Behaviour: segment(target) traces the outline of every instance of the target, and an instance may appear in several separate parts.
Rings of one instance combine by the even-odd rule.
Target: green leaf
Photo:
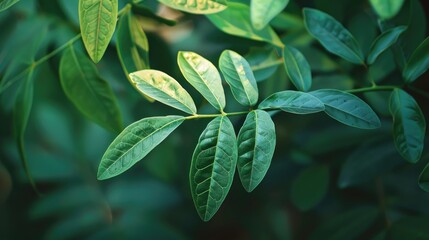
[[[279,47],[283,47],[283,44],[277,35],[272,28],[268,26],[260,30],[254,29],[250,21],[250,11],[249,6],[240,3],[230,2],[227,9],[224,11],[214,14],[207,15],[207,18],[218,28],[228,34],[232,35],[246,38],[258,41],[264,41],[272,44]]]
[[[198,90],[209,103],[219,111],[223,111],[225,104],[225,96],[224,91],[222,85],[221,78],[219,73],[215,66],[209,61],[201,56],[193,52],[179,52],[177,60],[180,69],[182,73],[185,78],[194,88]]]
[[[88,59],[86,55],[70,46],[64,53],[61,59],[60,66],[60,79],[63,90],[69,99],[79,110],[83,114],[91,120],[111,131],[118,132],[122,129],[122,117],[114,94],[108,82],[100,77],[94,64]]]
[[[429,37],[428,37],[420,44],[411,56],[411,57],[407,63],[403,71],[403,76],[405,80],[407,83],[411,83],[415,81],[415,80],[425,72],[426,72],[429,67]]]
[[[251,9],[251,19],[252,25],[255,29],[259,30],[262,29],[267,26],[270,21],[281,12],[282,12],[284,8],[288,5],[289,1],[290,0],[251,0],[250,11]]]
[[[131,80],[138,90],[144,94],[162,103],[185,112],[191,114],[196,114],[196,107],[194,102],[192,98],[186,90],[174,79],[170,76],[160,71],[156,70],[143,70],[129,74]]]
[[[192,196],[196,209],[202,220],[207,221],[211,219],[218,210],[226,197],[232,184],[237,161],[237,142],[233,126],[228,117],[217,117],[209,123],[201,135],[193,155],[192,160],[189,178]]]
[[[302,53],[298,50],[294,48],[289,46],[285,46],[283,53],[285,67],[288,75],[294,85],[298,90],[303,91],[308,91],[311,87],[312,82],[311,69],[309,64]]]
[[[400,26],[388,30],[384,32],[379,36],[377,38],[373,43],[371,46],[370,50],[369,55],[367,58],[367,62],[368,64],[372,64],[376,61],[377,57],[385,51],[394,44],[396,43],[399,37],[407,28],[406,26]]]
[[[170,0],[157,0],[160,2],[174,9],[194,14],[211,14],[223,11],[227,8],[227,4],[226,0]]]
[[[151,9],[148,7],[143,4],[145,3],[133,3],[131,10],[134,14],[142,17],[145,19],[155,20],[156,22],[164,24],[170,26],[174,26],[176,25],[176,21],[165,18],[158,15]]]
[[[279,66],[283,61],[277,53],[274,48],[251,48],[248,54],[245,55],[245,57],[251,67],[253,73],[257,82],[260,82],[267,79],[275,73]]]
[[[308,8],[304,8],[303,12],[304,14],[304,21],[308,32],[314,37],[330,52],[343,58],[348,61],[352,63],[359,64],[364,64],[364,58],[363,53],[358,43],[351,33],[340,23],[331,16],[325,13],[315,9]]]
[[[404,2],[404,0],[370,0],[370,2],[372,6],[378,15],[383,19],[389,19],[395,16],[400,10]]]
[[[167,116],[165,117],[151,117],[140,120],[130,125],[121,132],[110,145],[103,156],[98,169],[97,178],[101,180],[107,179],[118,175],[127,170],[143,158],[158,145],[185,120],[182,116]]]
[[[0,12],[4,11],[12,6],[18,2],[20,0],[0,0]]]
[[[394,240],[400,240],[404,239],[413,240],[425,240],[429,239],[429,231],[428,227],[429,219],[426,214],[426,216],[407,216],[402,218],[398,221],[394,222],[389,229],[388,234],[388,238],[385,239]]]
[[[396,148],[403,158],[412,163],[416,163],[420,158],[423,150],[426,125],[424,116],[418,104],[414,99],[414,98],[404,91],[396,88],[392,93],[390,100],[390,109],[393,119],[393,135]]]
[[[425,166],[424,170],[421,173],[419,177],[419,184],[420,188],[427,192],[429,192],[429,163]]]
[[[291,188],[291,199],[294,205],[298,207],[301,211],[306,211],[316,206],[325,196],[328,190],[329,186],[330,172],[329,167],[323,165],[318,166],[313,166],[306,169],[299,173],[297,177],[293,182]]]
[[[250,66],[246,59],[237,53],[233,51],[229,50],[224,50],[220,57],[219,63],[219,67],[227,82],[231,88],[233,95],[237,101],[241,104],[245,106],[252,106],[256,104],[258,100],[258,89],[255,78],[252,71]]]
[[[247,116],[245,121],[238,135],[238,157],[237,166],[240,178],[244,188],[249,192],[253,191],[258,186],[265,176],[269,168],[275,150],[276,140],[275,126],[270,116],[267,112],[260,110],[256,110],[250,112]]]
[[[94,63],[98,63],[104,54],[112,37],[115,30],[118,13],[118,0],[79,0],[79,19],[83,42],[89,55]]]
[[[308,93],[287,90],[287,91],[278,92],[273,94],[261,102],[258,107],[260,109],[280,109],[284,111],[296,114],[307,114],[319,112],[325,110],[325,106],[319,99]]]
[[[319,90],[310,93],[324,103],[325,107],[325,111],[329,116],[338,121],[344,124],[354,127],[364,129],[372,129],[379,128],[381,125],[380,121],[378,117],[374,112],[369,105],[359,98],[352,94],[351,94],[337,90],[329,89],[324,90]]]

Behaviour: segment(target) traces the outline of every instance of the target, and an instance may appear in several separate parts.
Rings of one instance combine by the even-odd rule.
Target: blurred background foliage
[[[284,113],[274,116],[277,133],[277,146],[273,161],[265,179],[257,189],[248,195],[236,179],[230,193],[217,215],[208,223],[202,222],[195,211],[189,190],[188,173],[193,150],[198,138],[208,121],[200,120],[184,124],[143,160],[124,174],[106,181],[96,181],[96,173],[99,162],[105,150],[116,134],[107,131],[83,117],[65,96],[60,85],[58,71],[60,54],[36,69],[33,107],[25,138],[29,167],[42,196],[38,196],[32,189],[21,165],[13,134],[11,114],[17,86],[13,86],[0,97],[0,239],[429,239],[429,193],[422,192],[417,183],[420,173],[429,160],[429,151],[427,141],[421,161],[413,165],[405,162],[396,151],[391,136],[391,118],[388,112],[388,93],[374,92],[360,95],[372,106],[382,119],[382,128],[375,130],[361,130],[342,125],[321,114],[301,116]],[[232,49],[245,56],[252,65],[261,90],[260,100],[277,91],[292,89],[276,51],[266,44],[228,35],[220,31],[204,16],[187,14],[169,9],[151,0],[140,3],[146,9],[136,13],[149,40],[151,68],[163,71],[177,79],[194,97],[200,112],[211,112],[210,107],[182,77],[176,63],[176,55],[179,50],[194,51],[215,63],[223,49]],[[290,44],[300,49],[308,59],[313,73],[313,89],[334,88],[346,90],[367,85],[368,74],[362,67],[355,66],[328,53],[306,32],[302,20],[302,7],[313,7],[331,14],[352,32],[366,52],[380,31],[377,25],[375,14],[367,0],[294,0],[271,24],[285,44]],[[79,33],[77,0],[23,0],[0,14],[0,77],[14,76],[20,69],[9,68],[11,62],[35,49],[33,45],[38,44],[36,60],[47,54]],[[117,56],[114,37],[105,55],[97,67],[102,77],[110,83],[119,102],[125,125],[144,117],[174,114],[174,110],[159,103],[150,103],[139,95],[128,82]],[[407,0],[399,14],[391,21],[397,25],[409,25],[402,39],[405,55],[409,56],[427,34],[427,20],[423,5],[428,5],[427,1]],[[396,67],[392,52],[388,50],[369,70],[376,83],[401,82],[401,75]],[[429,114],[429,98],[411,92],[421,107],[427,119]],[[429,92],[429,76],[426,72],[415,84],[416,88]],[[226,89],[228,104],[226,110],[240,108]],[[239,116],[232,119],[238,127],[245,119]],[[82,43],[74,45],[84,51]],[[120,8],[128,2],[120,1]]]

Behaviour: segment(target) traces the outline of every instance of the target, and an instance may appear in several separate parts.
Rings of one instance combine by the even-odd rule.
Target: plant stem
[[[385,85],[387,86],[374,86],[362,88],[348,90],[345,92],[354,93],[370,92],[373,91],[391,91],[397,88],[401,88],[401,86],[389,85]]]
[[[234,116],[247,114],[250,112],[248,111],[245,111],[241,112],[236,112],[228,113],[210,114],[198,114],[186,117],[185,116],[185,120],[199,119],[206,118],[215,118],[221,116]]]

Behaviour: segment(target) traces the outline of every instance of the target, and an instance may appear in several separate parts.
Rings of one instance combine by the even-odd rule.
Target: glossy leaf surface
[[[329,89],[325,90],[319,90],[310,93],[324,103],[325,107],[325,112],[331,117],[344,124],[354,127],[364,129],[372,129],[379,128],[381,125],[380,121],[378,117],[368,104],[359,98],[354,95],[344,92],[337,90],[332,90]]]
[[[127,170],[143,158],[158,145],[185,120],[180,116],[167,116],[165,117],[152,117],[143,119],[132,124],[125,128],[115,139],[110,145],[103,156],[98,169],[97,178],[101,180],[107,179],[118,175]]]
[[[138,90],[139,90],[144,94],[162,103],[185,112],[191,114],[196,114],[196,107],[194,102],[192,98],[189,94],[177,81],[167,74],[160,71],[154,70],[143,70],[129,74],[131,80]]]
[[[211,14],[219,12],[224,10],[227,8],[227,4],[226,0],[172,0],[157,0],[160,2],[174,9],[194,14]]]
[[[79,0],[79,19],[83,41],[87,51],[93,62],[98,63],[103,56],[112,37],[115,30],[118,13],[118,0]]]
[[[375,62],[379,55],[380,55],[390,47],[397,42],[397,41],[399,37],[407,28],[404,26],[400,26],[388,30],[384,32],[378,37],[377,38],[372,45],[368,56],[367,61],[368,64],[372,64]]]
[[[358,43],[351,33],[340,23],[331,16],[321,11],[314,9],[308,8],[304,8],[304,19],[305,25],[309,33],[319,41],[328,51],[345,59],[350,62],[357,64],[364,64],[364,58],[363,53]]]
[[[319,112],[325,110],[325,106],[319,99],[308,93],[287,90],[287,91],[278,92],[273,94],[261,102],[258,107],[260,109],[280,109],[284,111],[296,114],[307,114]]]
[[[237,142],[233,126],[228,117],[217,117],[209,123],[201,135],[193,155],[192,160],[189,178],[192,196],[197,212],[203,221],[207,221],[211,219],[218,210],[226,197],[232,184],[237,162]]]
[[[91,120],[111,131],[118,132],[122,129],[122,119],[116,98],[108,82],[100,77],[95,66],[85,54],[77,50],[71,45],[64,53],[61,59],[60,66],[60,79],[63,90],[69,99],[76,107],[79,111]]]
[[[370,2],[376,13],[383,19],[389,19],[395,16],[400,10],[404,2],[404,0],[370,0]]]
[[[223,111],[226,104],[224,91],[222,85],[221,78],[219,73],[215,66],[209,61],[201,56],[195,53],[191,52],[179,52],[177,61],[180,69],[182,73],[185,78],[194,88],[198,90],[209,103],[219,111]]]
[[[276,143],[276,136],[274,124],[269,114],[262,110],[256,110],[249,113],[238,135],[238,157],[237,168],[243,187],[249,192],[253,191],[258,186],[265,176],[270,166],[274,152]]]
[[[424,140],[426,128],[426,124],[424,116],[418,104],[415,99],[403,90],[395,89],[392,93],[390,100],[390,109],[393,119],[393,134],[395,145],[399,153],[408,161],[412,163],[416,163],[420,159],[424,145]]]
[[[235,98],[239,103],[245,106],[252,106],[256,104],[258,100],[258,89],[255,78],[253,74],[252,70],[247,60],[237,53],[233,51],[229,50],[225,50],[220,57],[219,63],[219,67],[227,83],[228,83]]]
[[[285,67],[288,75],[294,85],[298,90],[303,91],[307,91],[311,88],[312,80],[311,69],[309,64],[302,53],[297,49],[290,46],[285,46],[283,53]]]
[[[252,0],[250,5],[251,11],[251,21],[254,28],[259,30],[267,26],[270,21],[281,12],[288,5],[289,1],[290,0]]]

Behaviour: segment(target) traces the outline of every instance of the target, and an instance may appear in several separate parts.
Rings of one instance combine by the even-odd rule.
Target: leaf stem
[[[401,86],[391,85],[386,85],[384,86],[374,86],[362,88],[360,88],[348,90],[345,92],[352,93],[360,93],[364,92],[381,91],[391,91],[397,88],[401,88]]]
[[[221,116],[231,116],[244,115],[249,113],[249,111],[243,111],[241,112],[224,113],[214,114],[198,114],[186,117],[185,116],[185,120],[199,119],[206,118],[215,118]]]

